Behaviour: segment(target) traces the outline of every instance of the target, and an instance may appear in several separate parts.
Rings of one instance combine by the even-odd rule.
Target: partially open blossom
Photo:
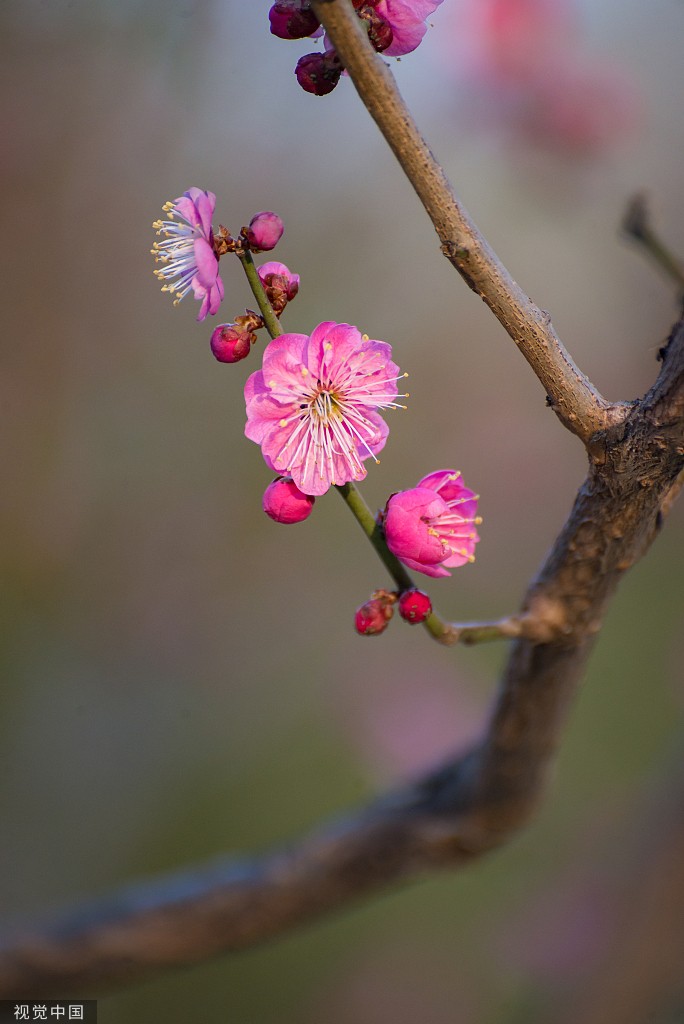
[[[155,242],[152,251],[156,261],[165,265],[154,272],[163,283],[161,290],[175,294],[174,305],[178,304],[191,289],[201,305],[197,320],[202,322],[207,315],[216,313],[224,296],[223,284],[218,272],[218,259],[213,247],[214,236],[211,222],[217,197],[212,193],[193,187],[172,202],[167,202],[163,208],[170,219],[155,221],[153,225],[157,230],[157,234],[166,236],[164,241]]]
[[[370,600],[358,608],[355,613],[355,630],[362,635],[377,635],[385,630],[393,614],[397,595],[383,590],[375,591]]]
[[[443,470],[432,473],[420,480],[416,488],[394,494],[388,501],[383,520],[386,539],[390,551],[410,568],[433,577],[450,576],[449,569],[474,561],[474,550],[479,537],[475,527],[482,521],[476,516],[478,496],[463,485],[459,471]]]
[[[376,13],[389,24],[392,34],[392,42],[384,49],[384,53],[390,56],[400,56],[411,52],[419,45],[427,30],[426,20],[441,4],[443,0],[379,0],[375,5]]]
[[[277,472],[286,473],[305,494],[316,495],[324,494],[331,486],[366,477],[364,460],[375,457],[385,444],[389,429],[377,410],[398,407],[397,380],[403,376],[391,359],[391,347],[383,341],[371,340],[351,325],[324,321],[310,335],[283,334],[270,342],[264,352],[262,369],[249,377],[245,386],[247,421],[245,435],[260,445],[266,464]]]
[[[404,620],[412,624],[422,623],[432,613],[432,606],[430,598],[426,593],[417,589],[412,589],[402,593],[399,599],[399,613]]]
[[[301,57],[295,68],[295,74],[300,85],[304,90],[312,94],[321,96],[331,93],[339,82],[343,67],[334,50],[327,50],[322,53],[314,52]]]
[[[263,496],[263,510],[274,521],[285,524],[290,524],[303,521],[311,514],[315,500],[313,496],[307,495],[301,492],[290,478],[284,477],[278,477],[269,484]]]
[[[281,314],[288,302],[292,300],[298,294],[300,278],[298,274],[291,273],[287,266],[274,260],[266,263],[258,268],[258,275],[264,287],[269,302],[278,316]]]
[[[250,246],[255,251],[270,251],[276,246],[284,231],[284,226],[280,217],[272,211],[262,211],[253,216],[248,227],[246,236]]]
[[[319,22],[311,9],[309,0],[276,0],[269,11],[270,29],[271,33],[280,38],[287,39],[298,39],[312,35],[319,27]]]

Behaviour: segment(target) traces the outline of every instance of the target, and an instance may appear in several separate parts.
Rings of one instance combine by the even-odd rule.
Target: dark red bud
[[[280,38],[287,39],[297,39],[309,36],[319,28],[319,21],[311,9],[308,0],[276,0],[269,12],[270,28],[271,33]]]
[[[417,589],[413,589],[402,593],[399,600],[399,612],[402,618],[406,621],[413,624],[422,623],[431,614],[432,610],[431,600],[427,594]]]
[[[328,94],[335,88],[339,81],[343,68],[334,50],[321,53],[313,53],[303,56],[298,62],[295,69],[295,74],[300,85],[304,90],[312,94],[321,96]]]
[[[355,615],[355,627],[357,632],[362,635],[377,635],[385,630],[393,614],[397,597],[396,593],[388,592],[384,590],[378,590],[373,593],[371,599],[357,609]]]
[[[217,326],[211,335],[210,344],[212,353],[219,362],[233,363],[241,360],[249,355],[252,343],[256,340],[256,335],[249,331],[240,330],[235,324],[225,324]]]

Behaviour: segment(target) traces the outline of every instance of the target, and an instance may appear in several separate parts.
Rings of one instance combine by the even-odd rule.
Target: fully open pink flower
[[[387,343],[363,337],[355,326],[324,321],[310,335],[284,334],[271,341],[264,351],[263,368],[249,377],[245,386],[247,421],[245,435],[260,445],[266,463],[277,472],[286,473],[306,495],[324,494],[331,486],[366,477],[364,459],[375,458],[386,442],[389,428],[376,410],[397,407],[397,380],[402,376],[391,358],[391,348]]]
[[[153,225],[157,230],[157,234],[166,236],[164,241],[154,243],[152,251],[156,261],[165,265],[154,272],[163,283],[162,290],[175,294],[174,305],[178,304],[191,289],[201,305],[197,320],[202,322],[209,313],[216,314],[224,295],[223,284],[218,272],[218,260],[213,247],[213,231],[211,222],[217,198],[213,193],[193,187],[172,202],[167,202],[163,208],[170,219],[155,221]]]
[[[476,515],[478,496],[463,485],[459,471],[443,470],[432,473],[420,480],[416,488],[394,494],[388,501],[384,517],[384,528],[388,548],[410,568],[432,577],[449,576],[448,567],[453,568],[474,561],[474,548],[479,539],[475,526],[481,521]]]

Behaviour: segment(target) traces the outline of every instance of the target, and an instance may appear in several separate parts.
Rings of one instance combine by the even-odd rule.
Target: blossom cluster
[[[296,78],[303,90],[316,95],[326,95],[336,87],[344,68],[329,39],[325,36],[309,0],[276,0],[269,12],[270,29],[272,34],[282,39],[323,38],[323,51],[307,54],[299,60],[295,69]],[[442,0],[352,0],[357,15],[364,22],[370,43],[376,51],[392,56],[402,56],[416,49],[427,31],[426,20],[441,4]]]
[[[249,375],[244,387],[246,414],[245,436],[259,445],[267,467],[277,475],[263,495],[263,512],[282,525],[302,522],[311,515],[316,498],[331,489],[366,478],[368,460],[377,461],[390,432],[382,412],[403,407],[397,383],[407,376],[394,362],[390,344],[363,334],[353,325],[324,320],[308,334],[278,332],[270,319],[272,339],[264,349],[261,368]],[[216,313],[225,294],[218,260],[231,252],[243,261],[262,312],[249,311],[214,329],[209,345],[219,363],[237,363],[249,355],[267,318],[280,316],[299,291],[300,279],[284,263],[269,261],[254,270],[250,254],[273,249],[283,234],[282,220],[272,211],[260,211],[234,239],[224,227],[211,224],[217,199],[212,192],[193,187],[163,207],[168,217],[153,224],[163,238],[151,250],[162,267],[155,271],[165,290],[175,295],[175,305],[191,291],[201,304],[198,321]],[[432,577],[450,576],[449,570],[473,561],[478,535],[477,495],[465,486],[458,471],[447,469],[427,474],[412,489],[392,493],[378,519],[388,550],[409,568]],[[424,622],[433,611],[429,597],[414,587],[400,593],[377,591],[356,611],[356,631],[374,636],[384,631],[396,608],[408,623]],[[396,14],[402,4],[385,3]],[[425,0],[423,11],[433,2]]]

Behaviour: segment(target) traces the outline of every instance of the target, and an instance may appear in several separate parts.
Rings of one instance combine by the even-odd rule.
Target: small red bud
[[[256,340],[256,335],[250,331],[241,330],[237,324],[221,324],[213,330],[210,341],[212,353],[219,362],[234,363],[243,359],[249,355],[252,343]]]
[[[305,55],[298,62],[295,69],[295,74],[300,85],[304,90],[312,94],[322,96],[330,93],[338,84],[343,68],[334,50],[321,53],[317,52]]]
[[[311,9],[309,0],[276,0],[269,12],[270,28],[271,33],[280,38],[287,39],[297,39],[309,36],[319,28],[319,21]]]
[[[432,610],[431,600],[427,594],[417,589],[412,589],[402,593],[399,599],[399,613],[404,620],[412,624],[422,623],[431,614]]]
[[[373,592],[371,599],[357,609],[355,613],[355,627],[357,632],[362,635],[377,635],[385,630],[393,614],[396,600],[396,594],[381,590]]]

